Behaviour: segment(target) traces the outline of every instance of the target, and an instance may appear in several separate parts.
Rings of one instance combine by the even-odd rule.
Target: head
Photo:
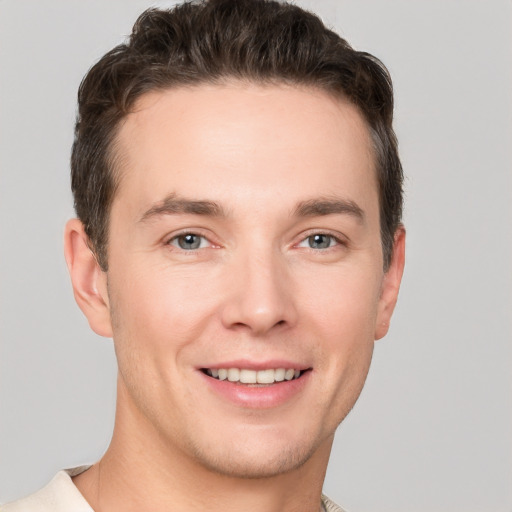
[[[403,270],[404,234],[400,225],[402,176],[392,126],[391,81],[382,65],[370,56],[353,50],[314,16],[290,5],[256,0],[221,0],[180,5],[171,11],[148,11],[139,18],[129,41],[111,51],[93,67],[80,87],[78,120],[72,160],[73,188],[79,220],[68,224],[66,252],[77,301],[97,334],[113,336],[119,367],[117,430],[130,440],[122,446],[143,445],[153,461],[167,453],[184,466],[192,463],[224,475],[252,478],[285,474],[320,459],[326,462],[335,429],[359,397],[371,360],[374,340],[386,334]]]
[[[116,163],[121,156],[116,151],[116,137],[123,120],[142,96],[150,92],[200,84],[219,84],[233,79],[262,85],[283,84],[312,87],[349,102],[357,107],[367,124],[371,137],[378,183],[381,231],[384,269],[388,267],[391,258],[394,234],[400,223],[402,212],[402,170],[393,129],[393,94],[390,76],[382,63],[370,54],[352,49],[346,41],[325,27],[318,17],[293,5],[272,1],[250,0],[233,1],[213,0],[208,2],[185,3],[167,11],[148,10],[139,17],[127,42],[118,46],[105,55],[89,72],[81,84],[78,97],[79,108],[71,160],[73,192],[76,212],[83,224],[99,263],[105,271],[108,267],[108,248],[110,208],[121,176]]]

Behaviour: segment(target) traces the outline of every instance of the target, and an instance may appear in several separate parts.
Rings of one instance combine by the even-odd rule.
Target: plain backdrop
[[[382,59],[393,75],[396,94],[396,128],[407,178],[405,222],[408,230],[408,261],[399,303],[389,335],[377,345],[370,375],[359,402],[338,431],[325,485],[325,492],[352,512],[512,512],[512,225],[512,98],[512,2],[504,0],[326,0],[297,2],[317,12],[358,49],[370,51]],[[143,0],[0,0],[0,503],[41,488],[59,469],[97,460],[108,445],[113,423],[116,372],[112,341],[93,335],[73,299],[62,252],[62,233],[65,220],[73,214],[68,175],[77,86],[90,65],[128,34],[138,14],[149,5],[168,6]]]

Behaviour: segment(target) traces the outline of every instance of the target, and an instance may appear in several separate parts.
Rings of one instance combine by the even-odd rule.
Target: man
[[[119,367],[116,419],[112,441],[105,455],[93,466],[59,473],[47,487],[30,497],[1,508],[5,511],[158,511],[207,510],[296,511],[341,510],[321,493],[334,432],[359,397],[371,360],[374,340],[385,336],[396,301],[404,264],[405,233],[401,223],[402,173],[392,126],[392,89],[386,69],[374,57],[354,50],[313,16],[292,5],[256,0],[217,0],[204,3],[184,4],[168,11],[149,10],[140,17],[128,42],[110,51],[89,72],[79,90],[79,110],[72,156],[72,186],[78,218],[68,222],[65,235],[65,253],[77,302],[95,333],[113,338]]]

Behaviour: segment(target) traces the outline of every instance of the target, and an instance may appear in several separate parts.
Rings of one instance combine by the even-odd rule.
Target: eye
[[[331,235],[323,233],[318,233],[307,237],[297,245],[300,247],[307,247],[313,249],[327,249],[333,246],[340,244],[340,241],[335,237]]]
[[[186,251],[197,250],[206,247],[210,245],[209,241],[203,236],[198,235],[194,233],[186,233],[173,237],[168,243],[170,245]]]

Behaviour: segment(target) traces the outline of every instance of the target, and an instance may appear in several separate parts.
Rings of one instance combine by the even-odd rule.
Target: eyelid
[[[207,247],[210,243],[208,239],[200,235],[192,234],[200,240],[199,247],[193,247],[189,249],[184,248],[179,246],[179,242],[182,237],[188,235],[181,235],[174,237],[169,240],[168,244],[174,248],[181,251],[192,252],[200,250],[205,248],[203,241],[206,241],[206,245]]]
[[[296,246],[305,241],[310,237],[316,235],[325,235],[330,237],[336,241],[337,245],[346,246],[348,245],[348,238],[339,232],[335,232],[331,230],[327,229],[319,229],[315,228],[302,233],[301,233],[299,241],[293,245]],[[323,250],[325,251],[331,248],[329,248]],[[311,249],[312,250],[318,251],[316,249]]]
[[[322,251],[327,251],[337,246],[347,246],[349,241],[347,237],[340,232],[324,229],[313,228],[301,233],[298,241],[292,244],[293,248],[299,246],[302,242],[306,241],[309,237],[322,234],[331,237],[336,243],[336,245],[323,250],[308,248],[315,252]],[[205,248],[192,249],[187,251],[170,244],[180,236],[193,235],[203,238],[207,241],[210,247],[217,248],[221,245],[212,240],[211,234],[205,234],[203,229],[199,228],[184,228],[166,236],[163,241],[164,245],[173,247],[180,251],[189,252],[198,251]]]
[[[193,252],[198,251],[205,248],[192,249],[185,251],[179,247],[172,245],[172,242],[176,240],[180,237],[188,235],[194,235],[207,240],[210,247],[218,247],[220,246],[211,240],[211,235],[205,234],[203,229],[199,228],[185,228],[175,232],[174,232],[166,236],[163,241],[164,245],[172,247],[178,251],[187,252]]]

